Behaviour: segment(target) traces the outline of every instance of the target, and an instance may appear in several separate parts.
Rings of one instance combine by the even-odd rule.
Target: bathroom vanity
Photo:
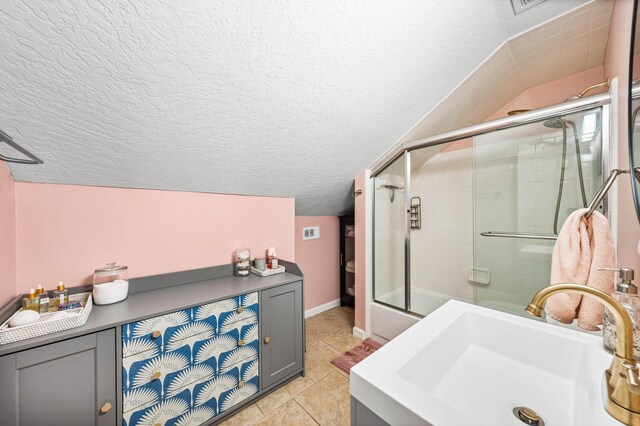
[[[231,265],[132,279],[129,297],[121,303],[94,307],[87,323],[81,327],[0,347],[0,409],[3,414],[3,424],[89,425],[186,424],[211,424],[221,421],[248,404],[304,373],[303,275],[294,263],[283,262],[287,268],[286,273],[268,277],[234,277]],[[0,319],[16,309],[10,306],[0,313]]]

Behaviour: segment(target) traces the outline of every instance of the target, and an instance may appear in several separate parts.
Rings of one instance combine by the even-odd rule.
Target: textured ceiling
[[[45,161],[41,166],[10,165],[11,173],[19,181],[296,197],[297,215],[335,215],[350,210],[352,178],[404,135],[506,39],[584,3],[580,0],[551,0],[515,17],[508,0],[319,1],[169,1],[15,0],[0,2],[0,128]]]

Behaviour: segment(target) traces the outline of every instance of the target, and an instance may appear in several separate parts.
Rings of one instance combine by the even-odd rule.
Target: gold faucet
[[[608,400],[605,405],[606,411],[613,417],[626,425],[635,426],[640,426],[640,381],[638,368],[634,356],[633,340],[634,341],[633,325],[631,317],[622,305],[610,296],[598,290],[583,285],[573,284],[556,284],[543,289],[535,295],[525,311],[535,316],[541,317],[546,300],[553,295],[560,293],[569,293],[586,295],[595,298],[611,311],[615,319],[617,339],[616,350],[611,365],[605,372],[605,378],[607,385]]]

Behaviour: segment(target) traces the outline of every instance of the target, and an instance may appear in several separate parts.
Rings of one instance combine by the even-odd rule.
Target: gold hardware
[[[265,344],[269,344],[271,340],[270,337],[269,338],[268,336],[264,338],[264,342]]]
[[[239,341],[238,339],[237,346],[243,346],[245,344],[244,340],[240,339]]]
[[[634,340],[633,323],[629,314],[622,305],[610,296],[596,289],[582,285],[574,284],[558,284],[544,288],[535,295],[525,311],[540,318],[545,303],[548,298],[559,293],[581,294],[592,297],[609,309],[615,319],[617,339],[616,351],[610,367],[605,371],[605,375],[608,397],[605,406],[606,411],[613,417],[623,423],[630,426],[640,426],[640,382],[638,368],[635,361],[633,344]]]
[[[111,410],[112,406],[112,404],[107,402],[101,407],[100,412],[103,414],[105,414]]]
[[[519,416],[523,418],[524,418],[525,421],[532,423],[536,423],[540,421],[540,417],[532,410],[526,407],[521,407],[519,410]]]
[[[594,84],[584,89],[580,94],[570,98],[571,99],[575,98],[576,99],[582,98],[585,95],[590,91],[597,88],[604,87],[605,89],[609,89],[609,87],[610,83],[608,77],[605,81],[600,83]]]
[[[161,423],[157,423],[155,424],[153,425],[155,426],[162,426]]]
[[[528,109],[516,109],[518,110],[514,110],[507,112],[507,115],[510,116],[517,115],[526,112],[531,111]]]
[[[156,330],[152,332],[152,338],[155,339],[159,337],[160,337],[161,333],[159,330]]]
[[[363,193],[362,189],[360,189],[356,190],[356,191],[352,193],[352,197],[354,197],[354,198],[359,196]]]
[[[153,381],[154,380],[156,380],[160,378],[161,374],[160,372],[155,372],[155,373],[151,375],[150,379]]]
[[[244,385],[244,381],[239,381],[238,384],[238,388],[242,388]]]
[[[243,307],[238,307],[236,310],[237,313],[241,313],[243,312],[245,308]]]

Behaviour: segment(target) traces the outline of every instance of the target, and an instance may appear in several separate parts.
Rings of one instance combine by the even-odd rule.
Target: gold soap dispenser
[[[633,344],[634,348],[634,356],[636,360],[640,360],[640,333],[638,329],[638,318],[640,318],[640,296],[638,293],[638,287],[632,282],[634,278],[634,270],[627,268],[605,268],[600,271],[617,271],[620,281],[615,285],[615,289],[611,295],[617,301],[626,309],[631,317],[633,324],[634,340]],[[603,342],[605,350],[614,355],[616,348],[616,325],[612,313],[605,307],[603,321]]]

